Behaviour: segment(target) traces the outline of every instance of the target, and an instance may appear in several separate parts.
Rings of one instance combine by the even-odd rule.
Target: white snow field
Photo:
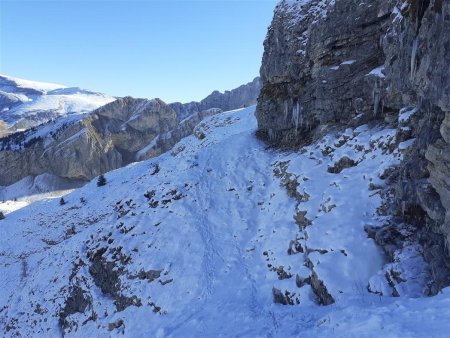
[[[65,179],[48,173],[44,173],[35,177],[31,176],[26,177],[19,181],[9,186],[0,186],[0,212],[6,214],[17,210],[37,201],[50,198],[59,198],[71,192],[76,188],[83,186],[85,182]]]
[[[395,130],[382,127],[347,129],[342,136],[329,136],[297,152],[277,152],[255,138],[256,124],[253,107],[208,117],[197,128],[206,138],[186,137],[171,151],[151,160],[137,163],[106,174],[107,184],[97,188],[96,180],[64,197],[67,203],[61,206],[57,199],[44,200],[7,215],[0,223],[0,327],[3,336],[42,337],[116,337],[446,337],[450,331],[450,288],[434,297],[422,297],[427,267],[414,247],[399,253],[397,262],[387,264],[382,252],[363,230],[366,225],[379,226],[387,219],[376,211],[382,204],[380,189],[384,183],[379,177],[381,171],[398,163],[402,156],[394,141]],[[300,281],[312,274],[311,267],[335,303],[321,306],[310,285]],[[383,274],[394,266],[406,277],[395,282],[400,297],[392,297]],[[344,155],[355,162],[349,168],[330,170]],[[273,287],[279,290],[288,306],[274,302]]]
[[[62,85],[25,80],[0,74],[0,137],[5,131],[1,129],[2,125],[2,120],[5,125],[3,128],[8,129],[6,134],[27,129],[57,118],[62,116],[73,115],[82,115],[91,112],[97,108],[115,100],[115,98],[111,96],[74,87],[67,87]]]

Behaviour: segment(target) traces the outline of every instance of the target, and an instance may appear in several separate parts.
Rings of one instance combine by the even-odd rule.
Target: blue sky
[[[60,83],[99,91],[118,96],[161,97],[165,102],[200,100],[216,89],[221,91],[234,88],[251,80],[258,75],[263,49],[263,41],[277,0],[259,0],[247,1],[231,0],[177,1],[173,0],[151,1],[99,0],[95,1],[79,0],[39,1],[0,0],[0,73],[32,80]]]

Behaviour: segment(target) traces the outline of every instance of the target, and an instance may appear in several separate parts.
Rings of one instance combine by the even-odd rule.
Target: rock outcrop
[[[398,128],[398,141],[409,141],[413,145],[406,151],[402,163],[390,176],[391,187],[395,192],[391,207],[392,216],[402,219],[426,233],[425,257],[432,267],[435,283],[431,290],[432,294],[450,283],[450,141],[450,3],[442,0],[379,0],[367,2],[352,0],[314,0],[308,1],[282,0],[277,7],[264,44],[265,49],[261,71],[262,87],[256,112],[260,136],[278,146],[290,146],[307,143],[331,127],[362,124],[373,120],[388,123]]]
[[[374,104],[379,98],[367,84],[372,76],[376,80],[376,69],[384,63],[384,58],[380,38],[389,26],[391,9],[387,1],[374,1],[362,3],[356,0],[344,1],[320,0],[322,1],[281,1],[276,10],[264,44],[265,48],[261,70],[262,88],[256,112],[260,133],[267,139],[280,143],[289,144],[307,139],[311,131],[320,125],[331,122],[347,122],[362,115],[370,117],[379,113],[381,106]]]
[[[412,135],[416,140],[411,150],[403,161],[400,178],[397,184],[397,208],[410,220],[419,226],[426,227],[436,238],[430,245],[425,254],[432,265],[432,271],[436,278],[435,293],[444,286],[450,285],[450,276],[441,272],[443,268],[450,272],[449,250],[450,244],[450,66],[450,2],[438,0],[409,0],[397,2],[391,27],[382,42],[386,56],[385,68],[387,76],[385,85],[387,94],[384,100],[393,107],[412,106],[417,108],[411,123]]]
[[[256,101],[261,89],[261,82],[259,77],[256,77],[253,81],[232,90],[221,93],[219,91],[215,91],[200,102],[192,102],[184,104],[178,102],[169,104],[169,106],[177,112],[180,121],[193,114],[211,109],[212,108],[218,108],[224,111],[227,111],[244,107],[256,104]]]
[[[89,180],[100,174],[126,165],[133,162],[150,158],[170,149],[180,139],[191,134],[195,126],[204,117],[221,112],[218,108],[192,115],[179,124],[176,112],[159,99],[150,100],[125,97],[103,106],[79,121],[74,123],[62,124],[55,130],[41,137],[34,138],[33,142],[23,142],[19,148],[3,144],[4,150],[0,152],[0,161],[2,165],[0,173],[0,185],[9,185],[27,176],[33,176],[48,173],[61,177],[76,180]],[[20,139],[27,140],[34,131],[30,130],[14,137]],[[3,139],[3,143],[15,140],[10,138]]]

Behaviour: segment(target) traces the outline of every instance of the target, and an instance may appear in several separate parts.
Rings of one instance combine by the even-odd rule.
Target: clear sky
[[[167,102],[200,100],[216,89],[221,91],[234,88],[251,80],[258,75],[263,49],[263,43],[277,0],[196,0],[143,0],[137,1],[115,0],[47,0],[0,0],[0,73],[36,81],[52,82],[94,90],[117,96],[158,97]]]

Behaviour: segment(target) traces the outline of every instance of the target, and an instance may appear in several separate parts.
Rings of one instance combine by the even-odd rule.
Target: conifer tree
[[[98,179],[97,184],[98,187],[106,185],[106,181],[107,183],[106,179],[103,174],[101,174]]]

